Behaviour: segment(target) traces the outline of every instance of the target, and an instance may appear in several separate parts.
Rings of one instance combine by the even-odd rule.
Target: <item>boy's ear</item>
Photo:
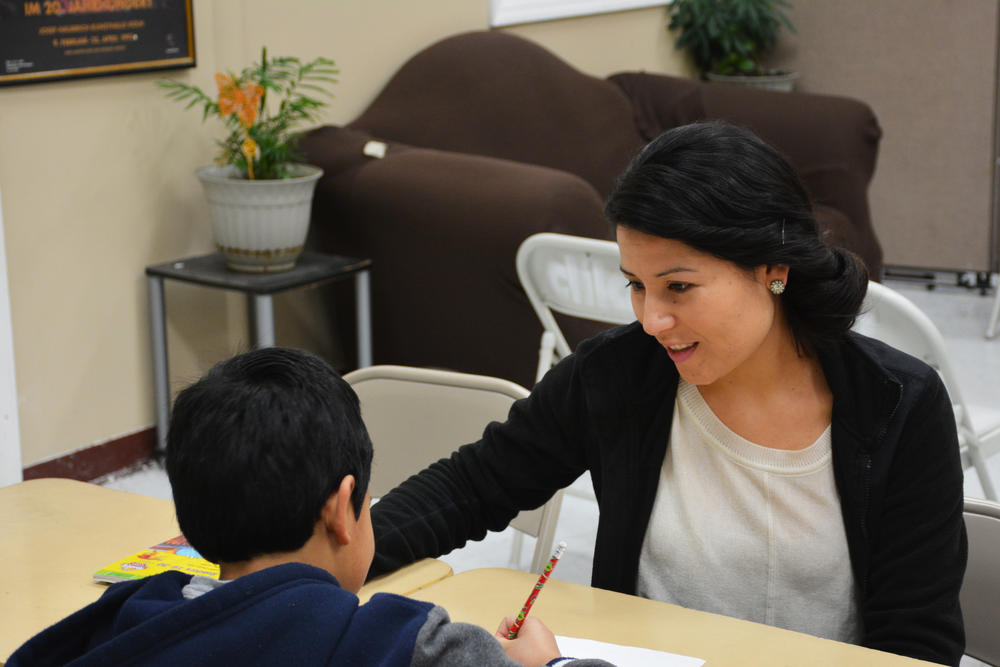
[[[352,475],[348,475],[343,478],[339,487],[329,497],[321,513],[321,518],[327,529],[334,537],[339,545],[348,545],[352,539],[354,525],[357,521],[355,516],[351,499],[355,484],[355,480]]]

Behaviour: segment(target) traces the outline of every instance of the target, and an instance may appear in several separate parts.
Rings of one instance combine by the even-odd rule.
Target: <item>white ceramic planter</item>
[[[779,91],[788,92],[793,91],[798,77],[798,72],[784,72],[779,74],[759,75],[738,75],[734,76],[706,73],[708,80],[713,82]]]
[[[294,163],[291,167],[294,177],[289,179],[251,181],[239,178],[236,168],[230,165],[223,167],[211,166],[198,169],[196,173],[203,186],[209,206],[211,223],[217,246],[223,253],[227,267],[235,271],[256,273],[285,271],[291,269],[302,250],[308,231],[313,194],[317,180],[324,174],[318,167]]]

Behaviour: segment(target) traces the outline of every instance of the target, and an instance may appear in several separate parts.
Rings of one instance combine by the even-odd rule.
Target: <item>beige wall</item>
[[[28,465],[151,426],[154,421],[147,299],[143,269],[146,265],[213,249],[205,204],[192,170],[211,161],[220,126],[201,123],[199,114],[166,101],[152,83],[163,75],[138,74],[85,80],[0,88],[0,177],[11,298],[23,463]],[[451,33],[487,28],[488,0],[425,0],[419,3],[390,0],[196,0],[195,5],[197,68],[171,72],[167,76],[211,88],[214,71],[239,68],[256,57],[261,43],[273,54],[334,57],[342,72],[334,103],[325,116],[329,122],[347,122],[363,109],[397,67],[413,52]],[[544,44],[575,66],[598,76],[626,68],[679,73],[687,66],[675,55],[665,33],[663,7],[515,27],[508,29]],[[241,299],[221,292],[168,283],[166,291],[173,389],[200,375],[209,365],[246,345],[245,313]],[[279,321],[279,341],[310,341],[332,355],[329,328],[308,314],[308,300],[283,310],[291,321]]]

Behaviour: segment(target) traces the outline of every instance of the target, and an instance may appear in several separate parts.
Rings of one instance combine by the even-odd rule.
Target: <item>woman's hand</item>
[[[528,667],[535,667],[546,664],[554,658],[560,657],[560,653],[553,633],[539,619],[530,616],[524,620],[516,638],[512,640],[507,639],[507,635],[516,618],[512,615],[504,618],[495,634],[508,657]]]

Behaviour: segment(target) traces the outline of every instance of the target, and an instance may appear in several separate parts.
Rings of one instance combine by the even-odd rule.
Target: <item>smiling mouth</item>
[[[686,361],[693,356],[698,346],[697,342],[685,344],[667,345],[664,346],[669,356],[676,365]]]

